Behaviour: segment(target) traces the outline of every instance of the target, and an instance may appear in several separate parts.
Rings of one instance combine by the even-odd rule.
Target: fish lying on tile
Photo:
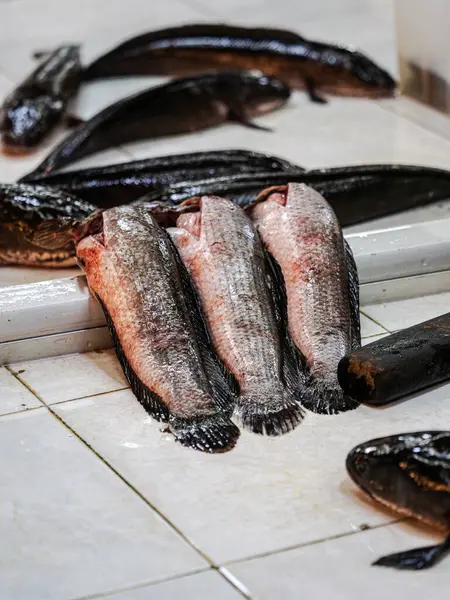
[[[231,449],[239,436],[239,431],[229,418],[234,406],[234,397],[227,383],[224,372],[213,352],[190,280],[169,236],[145,210],[126,206],[111,209],[90,218],[75,231],[78,258],[85,272],[90,289],[99,301],[104,311],[118,358],[133,391],[139,401],[155,419],[166,422],[177,440],[184,445],[207,452],[219,452]]]
[[[282,309],[273,279],[269,288],[270,269],[265,251],[256,231],[245,212],[227,199],[205,196],[198,200],[198,211],[180,215],[175,227],[168,230],[196,287],[216,352],[235,379],[239,388],[236,409],[236,415],[244,427],[255,433],[274,436],[288,432],[298,425],[304,415],[297,401],[302,391],[294,355],[286,340],[284,319],[277,318],[276,314]]]
[[[396,85],[392,77],[384,70],[356,49],[309,40],[293,32],[280,29],[238,27],[225,24],[193,24],[179,26],[143,34],[128,40],[95,60],[87,67],[84,76],[89,79],[135,74],[161,74],[182,75],[229,68],[242,69],[259,69],[267,74],[281,79],[294,88],[306,89],[311,100],[317,102],[326,102],[319,94],[319,90],[339,95],[377,97],[393,95]]]
[[[295,170],[297,173],[303,169],[280,158],[249,151],[232,149],[204,152],[197,152],[159,157],[153,157],[145,159],[42,176],[38,176],[34,179],[26,178],[29,182],[63,189],[75,194],[80,198],[94,203],[101,208],[109,208],[134,201],[145,194],[181,182],[190,182],[201,181],[207,178],[221,176],[231,177],[236,174],[265,172],[270,173]]]
[[[264,190],[250,213],[253,222],[268,250],[280,266],[286,286],[289,330],[293,341],[300,353],[309,378],[307,391],[302,398],[302,405],[316,413],[333,414],[356,408],[359,404],[344,394],[338,382],[337,367],[341,358],[360,345],[359,297],[358,276],[350,248],[345,244],[340,226],[331,207],[319,193],[304,184],[290,183],[286,186]]]
[[[60,46],[42,61],[40,65],[6,98],[0,111],[0,131],[3,152],[10,154],[24,154],[31,151],[46,138],[56,125],[60,123],[67,109],[68,103],[78,90],[81,78],[81,66],[78,46]]]
[[[65,191],[35,185],[19,184],[0,184],[0,265],[17,265],[43,267],[63,267],[75,265],[75,247],[69,232],[77,221],[85,219],[97,208]]]
[[[450,199],[450,171],[420,166],[419,165],[363,165],[318,169],[308,171],[292,170],[288,173],[269,171],[265,173],[244,173],[173,184],[143,197],[141,201],[156,201],[178,203],[197,195],[217,195],[226,197],[245,209],[253,204],[261,190],[271,186],[285,185],[291,182],[305,183],[323,195],[332,207],[342,227],[364,222],[443,200]]]
[[[375,561],[374,565],[410,570],[419,570],[431,567],[444,557],[450,550],[450,431],[427,431],[393,435],[368,441],[355,447],[348,455],[346,463],[348,473],[356,484],[374,500],[403,515],[413,517],[447,533],[447,537],[442,544],[414,549],[385,556]]]
[[[47,156],[37,168],[20,180],[29,181],[49,174],[75,161],[99,151],[128,142],[196,131],[216,126],[227,121],[236,121],[251,127],[264,129],[250,120],[255,116],[268,113],[285,104],[290,96],[290,89],[281,82],[260,73],[216,73],[177,80],[145,91],[119,101],[106,108],[86,122],[81,124]]]

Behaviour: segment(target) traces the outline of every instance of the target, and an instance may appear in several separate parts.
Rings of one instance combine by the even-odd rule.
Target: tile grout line
[[[53,410],[51,405],[47,405],[36,391],[27,384],[18,374],[12,373],[15,378],[40,400],[54,418],[58,421],[68,430],[86,447],[110,470],[126,485],[150,508],[179,536],[212,567],[218,569],[219,566],[199,548],[174,524],[154,505],[130,482],[108,461],[103,457],[67,423]]]
[[[198,569],[177,575],[161,578],[156,580],[123,587],[108,591],[85,595],[70,599],[73,600],[94,600],[111,597],[121,593],[131,591],[148,588],[168,582],[175,581],[204,573],[207,573],[211,570],[217,570],[213,567]]]
[[[272,551],[268,551],[234,560],[224,562],[225,567],[257,559],[265,558],[269,556],[281,554],[294,550],[322,544],[327,542],[360,534],[369,531],[380,529],[391,525],[410,520],[405,517],[404,518],[396,519],[383,523],[354,531],[339,533],[335,535],[303,543],[296,544]]]
[[[361,315],[362,314],[367,318],[380,327],[384,330],[384,333],[393,333],[378,321],[363,311],[365,310],[360,310]],[[377,335],[382,335],[380,334],[374,334]]]

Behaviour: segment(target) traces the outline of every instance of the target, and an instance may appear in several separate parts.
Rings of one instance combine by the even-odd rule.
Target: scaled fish
[[[442,544],[414,549],[382,557],[372,564],[376,565],[409,570],[417,570],[430,568],[450,552],[450,431],[427,431],[394,435],[368,441],[355,447],[348,455],[346,463],[348,472],[356,484],[372,498],[393,510],[409,517],[413,517],[447,533],[448,536]]]
[[[227,72],[205,75],[177,80],[145,91],[119,101],[106,108],[86,122],[81,124],[47,156],[37,168],[21,180],[30,181],[39,176],[45,176],[77,160],[99,151],[128,142],[196,131],[216,126],[227,121],[237,121],[247,126],[265,129],[251,122],[252,117],[270,112],[286,103],[290,95],[289,87],[279,81],[260,74]]]
[[[69,191],[81,198],[92,202],[102,208],[110,208],[117,205],[126,204],[137,199],[143,195],[180,182],[200,180],[211,177],[224,176],[231,177],[235,174],[288,171],[301,171],[300,167],[293,165],[284,159],[249,151],[231,149],[205,152],[197,152],[144,159],[103,166],[52,174],[45,176],[38,176],[32,181],[43,185],[55,187]]]
[[[360,165],[317,169],[305,171],[294,169],[289,172],[244,173],[176,183],[146,196],[143,201],[163,201],[177,204],[194,196],[203,195],[217,195],[226,197],[243,208],[248,208],[254,204],[260,191],[270,186],[285,185],[291,182],[305,183],[323,195],[331,205],[343,227],[394,214],[442,200],[450,199],[450,171],[421,166],[388,164],[384,165]]]
[[[321,90],[341,95],[377,97],[393,95],[396,84],[392,77],[362,53],[352,48],[312,41],[290,31],[272,28],[253,28],[239,27],[223,24],[195,24],[179,26],[147,33],[128,40],[95,60],[85,71],[85,78],[89,79],[134,74],[161,74],[182,75],[229,68],[240,69],[258,69],[271,76],[278,77],[294,88],[305,88],[312,101],[325,102],[317,90]]]
[[[246,428],[254,432],[273,436],[288,432],[298,425],[304,415],[296,399],[302,392],[294,357],[285,339],[285,323],[276,318],[278,298],[263,246],[250,220],[241,209],[226,199],[206,196],[198,200],[198,211],[179,216],[176,227],[168,230],[197,289],[214,346],[219,356],[238,384],[239,392],[236,408],[236,415]]]
[[[134,393],[146,410],[157,420],[167,422],[176,439],[184,445],[207,452],[227,451],[234,446],[240,432],[227,415],[232,412],[234,398],[210,344],[189,278],[168,235],[149,214],[140,209],[127,206],[111,209],[82,224],[75,233],[77,241],[77,256],[85,271],[90,289],[98,299],[104,311],[118,358]]]
[[[68,103],[78,90],[81,77],[81,67],[79,51],[79,47],[70,45],[58,48],[47,57],[5,100],[0,112],[0,131],[3,150],[7,153],[14,154],[22,154],[30,151],[43,140],[62,119],[67,108]]]
[[[77,221],[85,219],[97,208],[67,192],[35,185],[17,184],[0,184],[0,265],[17,265],[43,267],[62,267],[75,265],[75,249],[73,241],[67,233]],[[59,238],[54,242],[53,237]]]
[[[251,211],[251,217],[264,243],[281,268],[286,287],[289,330],[294,343],[301,354],[309,377],[309,391],[302,399],[303,406],[317,413],[332,414],[356,408],[359,404],[344,395],[337,378],[337,367],[341,358],[360,345],[359,294],[357,272],[350,249],[344,242],[342,232],[333,210],[321,195],[304,184],[291,183],[287,186],[269,189],[261,194],[260,200]]]

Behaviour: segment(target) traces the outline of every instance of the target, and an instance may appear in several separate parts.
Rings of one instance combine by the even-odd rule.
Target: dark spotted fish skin
[[[80,125],[48,155],[38,167],[21,180],[28,181],[47,175],[73,162],[91,154],[128,142],[196,131],[216,126],[230,120],[235,120],[249,126],[259,127],[251,122],[252,117],[270,112],[286,103],[290,95],[290,89],[278,80],[260,74],[227,72],[204,75],[178,80],[145,91],[119,101],[106,108],[86,122]]]
[[[365,493],[378,502],[403,515],[413,517],[447,533],[450,533],[450,431],[423,431],[388,436],[368,441],[353,448],[346,460],[347,471],[352,479]],[[450,536],[441,544],[402,552],[383,557],[375,561],[375,565],[411,570],[430,568],[445,556],[450,550]]]
[[[241,150],[220,150],[150,158],[111,165],[40,176],[29,182],[63,189],[75,194],[80,198],[93,203],[102,208],[109,208],[134,201],[143,195],[180,182],[202,180],[206,178],[248,173],[289,171],[295,169],[299,172],[300,168],[283,159],[254,152]]]
[[[0,114],[0,130],[3,149],[6,153],[25,153],[33,149],[45,139],[57,124],[61,122],[70,100],[77,92],[81,78],[81,66],[78,46],[69,45],[58,48],[47,57],[41,63],[4,101]]]
[[[318,94],[317,89],[341,95],[376,97],[393,95],[396,85],[392,77],[384,70],[360,52],[353,49],[309,40],[293,32],[271,28],[250,28],[221,24],[194,24],[165,29],[144,34],[126,41],[97,59],[86,69],[85,78],[89,79],[134,74],[159,74],[182,75],[229,68],[240,69],[257,69],[284,81],[293,88],[306,88],[312,101],[324,102]]]
[[[331,207],[319,193],[304,184],[291,183],[283,187],[270,189],[266,192],[267,198],[256,204],[250,213],[253,222],[268,250],[280,266],[286,286],[289,330],[293,341],[303,359],[309,378],[309,388],[302,400],[303,406],[317,413],[332,414],[356,408],[359,404],[343,394],[337,378],[337,369],[340,359],[360,344],[360,339],[353,339],[355,331],[359,336],[359,326],[352,326],[352,319],[359,321],[358,310],[352,310],[353,297],[349,292],[349,268],[346,249],[341,228]]]
[[[305,183],[323,195],[332,207],[343,227],[364,222],[450,198],[450,171],[420,166],[406,165],[359,165],[355,166],[340,167],[281,173],[246,173],[177,183],[143,197],[142,201],[161,201],[178,204],[194,196],[209,195],[225,196],[243,208],[252,206],[262,190],[271,186],[286,185],[290,182]]]
[[[211,349],[189,280],[170,238],[148,213],[140,209],[125,206],[108,210],[92,223],[77,241],[77,256],[84,268],[91,291],[100,300],[108,322],[117,354],[134,393],[149,413],[158,420],[167,421],[177,440],[188,446],[208,452],[224,451],[233,448],[240,432],[227,416],[233,409],[233,396],[227,385],[222,371]]]
[[[17,184],[0,184],[0,265],[18,265],[44,267],[62,267],[75,265],[75,248],[72,241],[65,241],[59,248],[45,248],[35,243],[36,234],[44,227],[50,227],[57,231],[65,228],[70,229],[77,221],[85,219],[94,211],[96,207],[79,199],[67,192],[35,185]]]
[[[268,287],[267,258],[257,233],[244,211],[226,199],[214,197],[203,197],[199,202],[198,211],[180,216],[175,227],[168,230],[193,281],[198,293],[216,352],[237,381],[239,392],[236,410],[237,416],[246,428],[256,433],[275,435],[286,433],[299,424],[302,418],[302,411],[296,400],[300,393],[296,372],[289,377],[285,377],[285,351],[275,315],[274,302]]]

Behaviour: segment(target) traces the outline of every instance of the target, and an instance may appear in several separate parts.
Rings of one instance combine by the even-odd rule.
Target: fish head
[[[319,53],[321,65],[324,69],[324,83],[319,86],[326,91],[346,96],[378,97],[393,96],[396,87],[396,83],[389,73],[380,67],[362,53],[352,48],[332,47],[325,46]]]
[[[400,512],[413,515],[430,522],[437,522],[447,519],[450,526],[450,432],[430,431],[389,436],[369,441],[355,447],[348,455],[346,465],[349,474],[355,483],[372,498]]]
[[[0,130],[2,146],[5,153],[19,154],[26,153],[40,143],[47,134],[57,123],[61,117],[64,107],[62,100],[58,97],[52,96],[37,87],[24,88],[17,89],[4,105],[0,117]]]
[[[246,116],[251,117],[266,114],[284,105],[288,100],[291,93],[290,89],[286,84],[279,80],[268,76],[258,71],[252,71],[241,75],[244,79],[245,85],[243,88],[241,100],[245,110]]]
[[[75,252],[71,234],[77,220],[87,216],[93,209],[92,205],[82,202],[70,194],[48,188],[23,184],[0,185],[0,264],[15,264],[52,267],[73,265]]]
[[[157,221],[143,206],[124,205],[103,211],[97,210],[84,220],[78,223],[73,232],[73,237],[76,247],[77,258],[81,266],[87,270],[98,263],[100,256],[107,250],[126,255],[127,251],[126,246],[136,237],[146,234],[149,228],[159,228]]]

